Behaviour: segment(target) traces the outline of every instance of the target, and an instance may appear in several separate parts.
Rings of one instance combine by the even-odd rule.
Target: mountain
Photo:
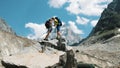
[[[97,38],[94,40],[98,40],[103,41],[108,39],[120,33],[120,4],[119,6],[120,1],[118,0],[112,0],[114,1],[107,6],[109,7],[105,9],[101,15],[101,17],[97,24],[90,34],[89,36],[92,37],[90,36],[94,36]]]
[[[0,30],[5,30],[3,31],[9,32],[13,34],[15,34],[11,27],[7,25],[4,19],[0,18]]]
[[[119,65],[120,57],[120,41],[119,43],[120,39],[120,0],[113,0],[103,12],[101,15],[101,16],[97,24],[93,29],[87,38],[84,39],[79,46],[75,47],[74,47],[76,58],[78,62],[89,63],[94,64],[99,68],[119,68],[120,64]]]

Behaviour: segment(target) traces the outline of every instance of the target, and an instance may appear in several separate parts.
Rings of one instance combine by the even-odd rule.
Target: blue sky
[[[4,19],[12,28],[17,34],[18,35],[28,37],[26,36],[33,35],[39,35],[35,33],[42,33],[41,30],[43,30],[44,33],[46,31],[42,29],[40,29],[45,25],[43,25],[45,21],[49,18],[53,16],[57,16],[64,22],[69,26],[71,26],[75,32],[76,33],[80,34],[80,36],[84,37],[88,36],[88,35],[91,31],[93,27],[94,27],[98,20],[102,11],[108,6],[106,5],[112,1],[113,0],[90,0],[92,1],[84,0],[0,0],[0,17]]]

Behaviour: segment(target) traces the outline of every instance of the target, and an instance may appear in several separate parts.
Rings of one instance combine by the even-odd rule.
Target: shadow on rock
[[[2,65],[6,68],[28,68],[25,66],[21,66],[23,65],[18,66],[13,64],[7,63],[6,63],[3,61],[1,61]]]

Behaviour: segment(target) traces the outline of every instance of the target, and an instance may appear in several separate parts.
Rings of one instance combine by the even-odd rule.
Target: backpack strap
[[[57,20],[57,25],[62,26],[62,24],[61,20],[57,17],[54,18]]]
[[[55,25],[59,25],[57,24],[59,23],[57,19],[55,19],[54,22]]]

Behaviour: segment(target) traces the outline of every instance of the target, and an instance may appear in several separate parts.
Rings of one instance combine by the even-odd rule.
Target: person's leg
[[[48,35],[49,37],[50,32],[48,32],[44,40],[48,40]]]
[[[57,28],[57,38],[60,38],[61,37],[60,30],[60,26],[55,27]]]
[[[49,34],[51,33],[52,29],[53,28],[48,28],[48,32],[44,40],[48,40]]]

